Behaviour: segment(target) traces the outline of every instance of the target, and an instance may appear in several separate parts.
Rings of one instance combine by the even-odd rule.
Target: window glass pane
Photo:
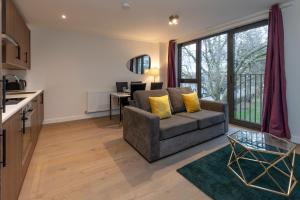
[[[268,25],[264,26],[237,33],[234,34],[234,75],[235,79],[234,84],[234,118],[238,120],[259,124],[261,123],[262,103],[264,76],[265,65],[266,59],[266,55],[268,32]]]
[[[221,35],[202,40],[201,43],[201,95],[202,99],[212,100],[217,101],[222,101],[227,102],[227,34],[223,34]]]
[[[182,46],[181,51],[181,79],[196,79],[196,43],[188,45],[185,46]]]
[[[149,56],[144,56],[143,59],[143,63],[144,67],[143,65],[145,71],[145,69],[149,69],[150,63],[149,57],[150,58]]]
[[[138,74],[141,74],[141,70],[142,60],[140,57],[138,60],[138,71],[137,69]]]
[[[133,64],[133,72],[136,73],[137,73],[137,61],[138,60],[134,59]]]
[[[195,92],[197,92],[197,84],[195,83],[180,83],[180,87],[182,88],[189,87]]]

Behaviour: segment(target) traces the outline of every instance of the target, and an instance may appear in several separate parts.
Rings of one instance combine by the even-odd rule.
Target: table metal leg
[[[120,123],[122,120],[122,101],[123,100],[119,99],[120,113]]]
[[[236,141],[232,140],[233,139],[228,138],[232,149],[228,163],[228,168],[246,185],[250,187],[263,190],[285,196],[289,196],[297,184],[297,180],[294,174],[295,172],[295,148],[289,154],[277,155],[277,157],[271,161],[268,161],[260,152],[245,148],[241,144],[240,146],[244,149],[239,153],[236,148]],[[264,170],[250,180],[247,180],[244,175],[244,169],[241,167],[240,162],[242,160],[249,161],[258,163],[258,165]],[[278,178],[272,176],[270,172],[272,169],[276,170],[287,178],[288,182],[287,188],[283,188],[279,182]],[[264,176],[268,176],[270,178],[270,182],[278,188],[275,189],[271,188],[257,184],[257,181]],[[288,171],[284,171],[277,166],[278,163],[283,163],[287,170]],[[246,157],[245,154],[251,155],[252,158]],[[233,168],[232,166],[236,162],[237,167]],[[292,156],[291,161],[288,157]],[[289,163],[287,165],[287,159]]]
[[[112,118],[112,95],[110,93],[110,121]]]

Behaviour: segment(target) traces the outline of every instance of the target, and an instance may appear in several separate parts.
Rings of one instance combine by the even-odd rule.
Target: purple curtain
[[[175,40],[171,40],[170,42],[169,40],[168,55],[168,87],[176,87],[176,73],[175,56],[176,46],[176,42]]]
[[[264,87],[264,93],[262,127],[262,131],[267,132],[279,137],[284,138],[291,138],[288,122],[288,112],[286,98],[286,85],[284,59],[284,37],[283,22],[281,10],[278,5],[274,5],[271,9],[269,16],[269,23],[268,42],[266,64],[265,70]]]

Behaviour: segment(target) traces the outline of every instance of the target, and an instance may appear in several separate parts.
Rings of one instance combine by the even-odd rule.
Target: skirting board
[[[109,116],[109,112],[107,111],[108,112],[103,112],[88,114],[79,115],[69,116],[55,118],[45,119],[43,123],[44,124],[49,124],[65,122],[74,121],[78,120],[94,118],[101,117]],[[120,114],[119,113],[119,111],[117,110],[115,110],[111,113],[114,115]]]
[[[300,137],[298,136],[292,136],[291,141],[295,143],[300,144]]]

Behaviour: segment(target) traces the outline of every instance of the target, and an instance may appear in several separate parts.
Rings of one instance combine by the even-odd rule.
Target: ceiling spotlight
[[[67,19],[67,17],[64,13],[63,15],[61,15],[62,20],[63,19]]]
[[[130,7],[130,3],[126,0],[121,3],[123,9],[129,9]]]
[[[177,15],[171,15],[169,18],[169,25],[177,25],[179,22],[179,16]]]

